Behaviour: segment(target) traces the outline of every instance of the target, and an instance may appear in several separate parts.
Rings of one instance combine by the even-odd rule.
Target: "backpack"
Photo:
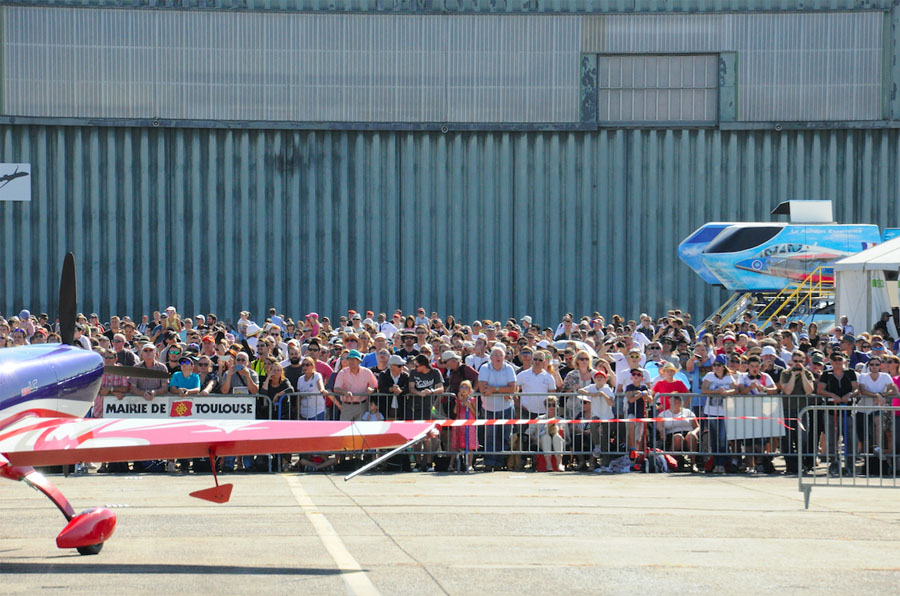
[[[665,473],[677,469],[677,461],[671,456],[664,454],[661,450],[652,448],[643,453],[632,451],[631,458],[633,460],[632,471],[639,471],[649,473]]]

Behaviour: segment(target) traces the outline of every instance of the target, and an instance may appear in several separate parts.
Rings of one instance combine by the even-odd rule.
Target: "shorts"
[[[680,432],[667,433],[665,439],[665,450],[672,450],[673,446],[673,440],[675,435],[681,436],[683,440],[689,433],[686,431],[678,431]]]

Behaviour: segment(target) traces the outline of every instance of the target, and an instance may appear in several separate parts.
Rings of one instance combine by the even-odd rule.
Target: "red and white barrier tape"
[[[792,431],[793,428],[786,425],[784,421],[799,422],[799,418],[783,417],[739,416],[728,417],[720,416],[704,416],[702,417],[673,417],[633,418],[623,419],[619,418],[605,419],[564,419],[560,418],[546,419],[451,419],[419,420],[413,421],[419,423],[434,423],[439,426],[444,427],[515,425],[550,424],[575,424],[579,423],[590,424],[638,422],[648,423],[655,422],[702,420],[775,420]]]

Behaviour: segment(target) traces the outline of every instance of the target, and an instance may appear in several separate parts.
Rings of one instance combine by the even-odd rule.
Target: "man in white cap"
[[[387,346],[387,339],[385,334],[378,332],[373,339],[375,350],[370,352],[365,355],[362,362],[362,366],[366,368],[371,368],[377,365],[377,353],[386,348]]]
[[[411,408],[407,407],[406,393],[410,379],[408,372],[404,370],[407,361],[396,355],[390,355],[387,369],[378,375],[378,393],[391,395],[387,410],[383,413],[391,412],[390,419],[411,420],[412,413]]]

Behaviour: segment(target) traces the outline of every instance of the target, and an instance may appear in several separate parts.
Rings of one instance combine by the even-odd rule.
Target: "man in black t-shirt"
[[[858,385],[857,376],[854,370],[850,369],[845,370],[845,355],[836,350],[831,356],[832,370],[823,373],[818,383],[817,393],[826,399],[826,404],[840,406],[853,405],[858,394]],[[833,459],[829,467],[829,473],[836,476],[840,471],[838,465],[840,456],[838,452],[839,436],[844,436],[845,467],[849,470],[847,474],[851,474],[855,471],[856,433],[853,418],[848,411],[835,411],[828,416],[825,429],[828,452],[832,454]]]
[[[415,368],[410,376],[409,389],[413,402],[413,420],[432,420],[431,409],[436,396],[444,392],[443,378],[439,371],[431,367],[428,357],[420,353],[414,360]],[[428,437],[413,449],[427,451],[435,451],[439,446],[439,440]],[[415,453],[416,465],[417,470],[424,471],[430,468],[432,460],[432,455],[421,456]]]
[[[417,356],[420,352],[415,347],[415,342],[416,338],[415,334],[409,333],[404,333],[401,337],[403,343],[402,347],[394,352],[406,361],[413,357]]]

